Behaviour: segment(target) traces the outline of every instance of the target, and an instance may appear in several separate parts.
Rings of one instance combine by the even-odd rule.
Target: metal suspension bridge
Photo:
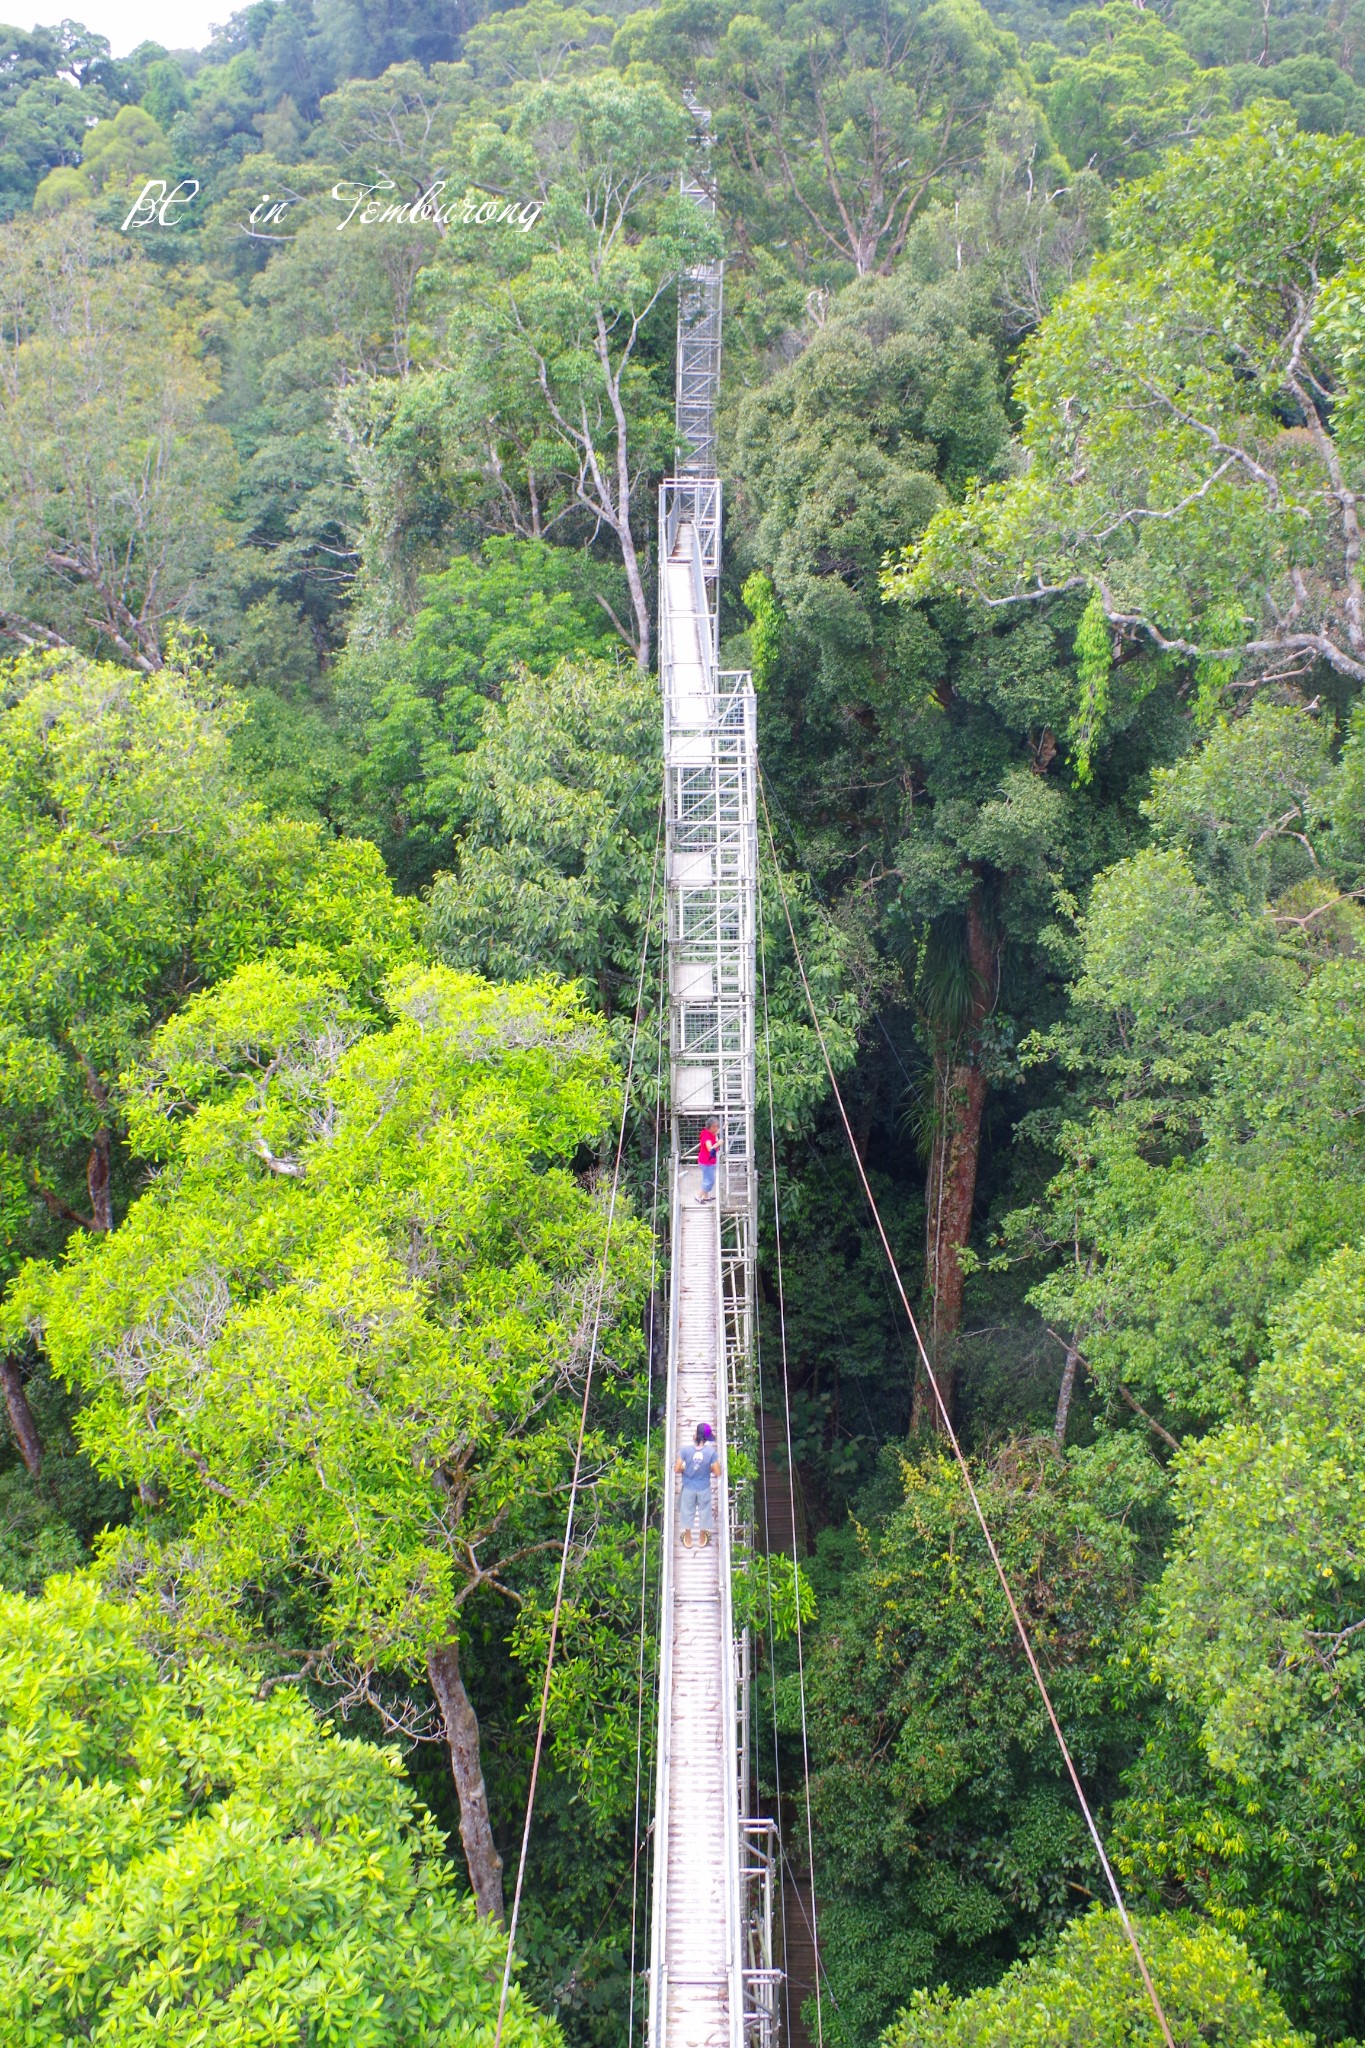
[[[720,669],[717,596],[723,523],[715,435],[721,359],[722,265],[717,262],[686,272],[680,288],[677,360],[677,473],[660,487],[660,656],[664,733],[667,970],[671,1125],[671,1237],[653,1901],[649,1990],[649,2048],[774,2048],[780,1983],[772,1942],[777,1849],[775,1824],[750,1812],[750,1640],[732,1608],[732,1559],[753,1544],[753,1483],[736,1475],[754,1464],[755,1068],[755,953],[758,887],[758,771],[754,693],[750,673]],[[723,1468],[716,1543],[689,1551],[680,1546],[673,1463],[701,1421],[714,1426]],[[708,1122],[720,1138],[716,1200],[699,1204],[698,1138]],[[688,178],[683,193],[707,211],[715,202],[702,178]],[[693,108],[703,145],[708,117]]]
[[[664,742],[665,953],[667,980],[670,1256],[652,1901],[648,1990],[648,2048],[777,2048],[785,1981],[774,1961],[775,1898],[782,1853],[775,1823],[752,1812],[750,1710],[753,1643],[734,1613],[732,1570],[752,1552],[755,1530],[753,1478],[763,1456],[756,1415],[756,959],[759,918],[759,775],[752,676],[720,668],[718,610],[722,517],[716,427],[721,365],[722,265],[716,262],[684,272],[679,295],[676,409],[678,462],[659,499],[659,640]],[[868,1211],[951,1450],[1165,2047],[1174,2039],[938,1382],[855,1140],[809,983],[764,805],[777,889],[805,1002]],[[702,1421],[715,1429],[722,1466],[717,1542],[688,1550],[681,1545],[673,1471],[680,1451]],[[579,1433],[494,2043],[502,2039],[582,1453]],[[720,1138],[715,1200],[700,1203],[699,1135],[710,1124]],[[683,194],[709,212],[715,201],[704,177],[684,177]],[[808,1916],[818,2023],[821,1974],[811,1897]],[[631,1085],[628,1072],[613,1183],[613,1214]],[[803,1709],[807,1858],[814,1867]],[[710,116],[689,100],[704,157]],[[777,1140],[770,1126],[775,1201]],[[635,1015],[639,1025],[645,953]]]

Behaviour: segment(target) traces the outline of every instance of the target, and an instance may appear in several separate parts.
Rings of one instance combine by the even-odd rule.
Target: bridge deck
[[[672,1578],[672,1680],[669,1707],[669,1824],[666,1909],[666,2048],[727,2048],[730,2041],[728,1957],[726,1799],[734,1799],[733,1760],[725,1753],[724,1673],[718,1541],[684,1550],[672,1514],[667,1519],[667,1540],[675,1545]],[[717,1426],[719,1313],[718,1288],[719,1244],[715,1206],[699,1204],[700,1174],[694,1167],[678,1176],[679,1203],[673,1231],[674,1285],[679,1290],[675,1400],[669,1422],[670,1466],[701,1420]],[[715,1502],[719,1517],[726,1512],[722,1487]]]

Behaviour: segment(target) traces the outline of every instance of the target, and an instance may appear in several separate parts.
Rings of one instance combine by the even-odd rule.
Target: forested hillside
[[[754,671],[768,818],[760,1051],[762,1398],[800,1569],[751,1567],[757,1778],[819,1913],[820,1995],[803,2024],[831,2048],[1161,2042],[858,1185],[864,1169],[1179,2046],[1365,2039],[1365,0],[763,0],[251,1],[200,50],[111,51],[83,26],[0,29],[0,1284],[0,2037],[19,2043],[491,2043],[552,1622],[559,1618],[506,2048],[616,2048],[643,2028],[660,1288],[657,485],[673,466],[676,285],[685,267],[725,257],[723,662]],[[706,106],[714,217],[680,196]],[[848,1111],[854,1161],[806,1003],[796,946]]]

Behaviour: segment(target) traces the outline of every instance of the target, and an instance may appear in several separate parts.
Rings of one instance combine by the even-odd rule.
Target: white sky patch
[[[115,58],[124,57],[146,40],[157,41],[172,50],[200,49],[208,43],[213,22],[226,21],[238,0],[54,0],[34,7],[31,0],[28,9],[13,8],[13,19],[36,25],[57,27],[67,17],[108,38]]]

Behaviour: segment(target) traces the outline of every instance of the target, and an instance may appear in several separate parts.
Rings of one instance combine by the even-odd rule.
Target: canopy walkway
[[[664,739],[665,904],[670,1144],[670,1256],[657,1734],[648,2010],[648,2048],[778,2048],[779,2012],[785,2010],[786,2048],[799,2048],[798,1984],[810,1977],[819,2043],[822,1975],[815,1929],[814,1861],[799,1615],[794,1632],[801,1680],[806,1872],[792,1872],[791,1984],[774,1965],[774,1908],[781,1848],[774,1822],[753,1812],[750,1728],[752,1644],[734,1612],[733,1588],[755,1545],[753,1472],[770,1472],[770,1444],[756,1411],[755,963],[759,926],[758,814],[760,791],[752,676],[720,668],[717,598],[723,528],[716,431],[721,355],[722,267],[718,262],[684,273],[678,310],[676,473],[661,485],[659,509],[659,637]],[[1166,2047],[1174,2040],[940,1387],[859,1151],[807,974],[765,807],[773,874],[803,995],[853,1166],[925,1379],[1101,1869]],[[714,1427],[722,1464],[716,1543],[682,1547],[673,1466],[701,1421]],[[575,1466],[494,2046],[501,2041],[578,1480]],[[720,1138],[716,1199],[701,1204],[697,1144],[706,1123]],[[787,1374],[774,1124],[769,1124],[784,1399]],[[703,179],[684,179],[683,191],[701,208],[715,204]],[[617,1145],[614,1203],[630,1098],[629,1072]],[[789,1485],[789,1541],[797,1549],[797,1501]],[[765,1542],[783,1519],[765,1498]],[[709,116],[693,106],[704,150]],[[774,1726],[774,1788],[781,1799]],[[785,1460],[791,1479],[789,1409]]]
[[[752,677],[719,669],[716,588],[720,565],[721,487],[715,472],[722,294],[721,265],[688,272],[680,296],[677,383],[678,466],[660,495],[660,656],[664,725],[671,1140],[671,1248],[657,1782],[649,2021],[650,2048],[774,2048],[779,1974],[771,1967],[775,1830],[749,1813],[749,1645],[732,1612],[732,1558],[752,1542],[752,1485],[734,1481],[733,1452],[755,1449],[753,1365],[755,940],[757,891],[757,751]],[[723,1469],[716,1543],[686,1551],[679,1541],[673,1462],[702,1420],[715,1427]],[[697,1137],[708,1121],[721,1139],[716,1200],[700,1206]],[[702,182],[683,187],[700,207],[714,203]]]

